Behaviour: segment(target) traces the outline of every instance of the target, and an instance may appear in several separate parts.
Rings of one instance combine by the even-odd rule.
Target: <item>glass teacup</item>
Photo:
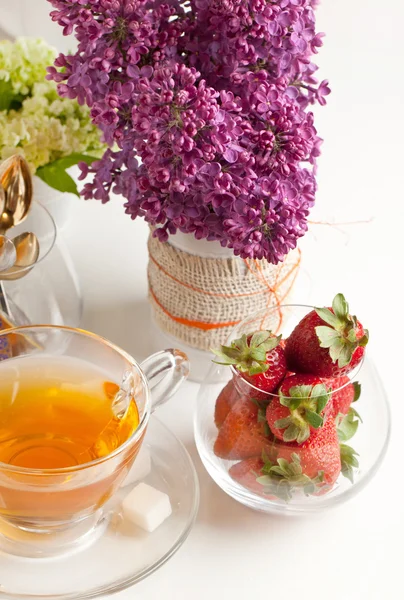
[[[48,326],[31,326],[12,329],[0,333],[0,549],[20,556],[52,556],[93,540],[104,530],[114,504],[114,495],[127,475],[138,453],[144,437],[151,411],[169,398],[188,375],[189,365],[187,357],[178,350],[166,350],[150,357],[139,366],[133,358],[110,342],[94,334],[64,327]]]

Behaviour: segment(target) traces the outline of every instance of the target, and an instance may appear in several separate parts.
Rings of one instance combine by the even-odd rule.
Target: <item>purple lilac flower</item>
[[[90,105],[93,122],[99,126],[110,147],[101,159],[90,167],[82,164],[82,178],[92,173],[93,181],[84,185],[82,196],[107,202],[113,192],[126,198],[125,210],[133,218],[142,217],[156,227],[155,234],[162,242],[179,230],[199,239],[217,240],[243,258],[265,259],[275,264],[282,260],[307,230],[307,217],[316,197],[315,164],[321,142],[317,134],[308,104],[315,102],[323,104],[330,91],[326,80],[318,84],[311,58],[321,45],[321,35],[315,31],[314,0],[191,0],[189,12],[186,0],[171,0],[165,4],[159,0],[49,0],[55,9],[51,14],[68,35],[74,31],[80,45],[74,55],[60,55],[48,72],[48,78],[58,81],[60,94]]]

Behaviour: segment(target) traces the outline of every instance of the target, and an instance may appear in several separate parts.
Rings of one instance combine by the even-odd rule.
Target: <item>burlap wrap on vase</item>
[[[217,346],[226,340],[233,327],[249,315],[261,309],[276,307],[286,303],[298,271],[300,260],[300,254],[297,250],[290,253],[282,264],[275,266],[265,261],[243,260],[238,257],[222,258],[206,258],[177,249],[168,242],[163,244],[150,235],[148,245],[149,253],[148,276],[150,301],[153,307],[155,321],[160,329],[189,346],[205,351]]]

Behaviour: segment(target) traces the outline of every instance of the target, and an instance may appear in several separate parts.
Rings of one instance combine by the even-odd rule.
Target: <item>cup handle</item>
[[[182,351],[175,349],[168,349],[154,354],[143,361],[140,366],[148,381],[152,402],[152,412],[171,398],[188,376],[190,371],[190,365],[188,357]]]

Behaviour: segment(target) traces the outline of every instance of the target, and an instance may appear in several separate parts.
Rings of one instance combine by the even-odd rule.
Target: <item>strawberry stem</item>
[[[230,346],[220,346],[220,349],[215,349],[211,351],[221,360],[212,361],[217,364],[229,366],[232,365],[241,373],[246,373],[250,376],[266,372],[270,366],[266,363],[267,353],[277,347],[282,337],[273,335],[271,331],[259,331],[248,335],[245,334],[240,338],[233,341]]]
[[[315,308],[317,314],[327,325],[318,325],[315,329],[321,348],[329,348],[329,353],[331,358],[334,363],[338,363],[338,367],[342,368],[350,363],[354,352],[359,347],[364,347],[368,343],[369,337],[369,333],[366,329],[361,337],[357,339],[357,330],[358,326],[357,317],[349,315],[349,305],[342,294],[337,294],[332,303],[332,310],[325,308]]]

